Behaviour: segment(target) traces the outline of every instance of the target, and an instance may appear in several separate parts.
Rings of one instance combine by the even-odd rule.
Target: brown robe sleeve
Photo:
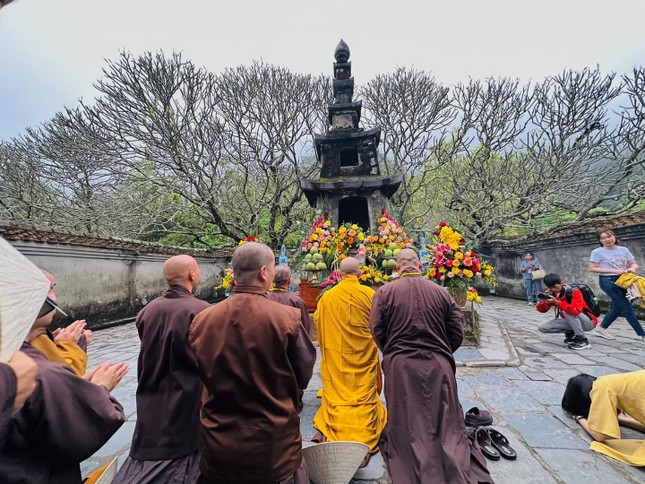
[[[302,317],[302,321],[303,325],[308,335],[311,331],[311,327],[312,325],[311,320],[309,315],[309,311],[306,305],[302,299],[301,298],[298,302],[298,307],[300,308]]]
[[[382,352],[386,343],[387,329],[387,325],[380,306],[381,302],[380,293],[377,291],[373,297],[372,302],[369,319],[370,330],[377,345]]]
[[[3,447],[6,439],[8,429],[9,421],[11,417],[15,400],[17,388],[17,382],[15,373],[10,366],[0,362],[0,445],[0,449]]]
[[[293,369],[299,388],[302,390],[306,389],[313,374],[313,370],[316,359],[316,351],[306,331],[302,325],[295,339],[290,345],[287,350],[288,357]]]
[[[115,433],[125,420],[123,408],[109,393],[106,389],[75,375],[69,367],[49,362],[38,362],[39,372],[35,391],[15,418],[21,430],[20,435],[32,446],[42,450],[43,454],[53,460],[59,459],[75,462],[80,462],[90,457]]]
[[[448,343],[453,353],[460,347],[463,340],[463,313],[455,301],[451,299],[451,304],[446,316],[445,322],[446,332]]]

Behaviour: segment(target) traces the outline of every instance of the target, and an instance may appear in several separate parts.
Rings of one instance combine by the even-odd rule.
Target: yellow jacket
[[[86,352],[77,344],[71,341],[63,341],[55,342],[46,334],[42,334],[30,341],[30,344],[42,352],[46,357],[50,361],[67,365],[79,376],[83,376],[86,371],[88,358]]]
[[[645,308],[645,278],[632,273],[626,273],[621,275],[615,283],[619,287],[626,289],[635,284],[641,296],[640,298],[639,305],[641,308]]]

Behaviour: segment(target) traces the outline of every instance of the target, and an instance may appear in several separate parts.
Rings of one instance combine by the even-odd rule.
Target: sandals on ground
[[[468,432],[472,435],[473,439],[477,442],[479,446],[481,451],[488,459],[496,461],[500,459],[500,453],[495,447],[488,433],[488,429],[479,427],[472,427]]]
[[[517,454],[515,450],[510,446],[507,438],[502,434],[496,430],[491,428],[486,429],[493,446],[498,450],[500,455],[506,459],[510,460],[514,460],[517,458]]]

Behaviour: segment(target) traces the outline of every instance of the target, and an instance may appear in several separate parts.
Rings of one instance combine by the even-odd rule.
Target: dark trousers
[[[604,317],[600,326],[606,329],[614,322],[617,317],[621,316],[625,317],[638,336],[645,336],[645,331],[641,325],[629,301],[626,296],[626,290],[619,287],[614,284],[619,277],[620,276],[599,276],[599,287],[610,297],[611,301],[609,310]]]

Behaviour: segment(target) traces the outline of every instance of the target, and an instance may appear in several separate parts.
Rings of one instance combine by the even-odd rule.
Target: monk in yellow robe
[[[378,352],[369,327],[369,316],[374,290],[359,283],[360,265],[357,259],[348,257],[341,261],[340,268],[343,278],[337,285],[324,293],[318,302],[314,318],[318,333],[321,358],[322,403],[314,418],[314,426],[319,432],[313,440],[344,441],[356,441],[369,445],[371,454],[378,452],[378,441],[386,422],[387,412],[380,399],[382,383]]]

